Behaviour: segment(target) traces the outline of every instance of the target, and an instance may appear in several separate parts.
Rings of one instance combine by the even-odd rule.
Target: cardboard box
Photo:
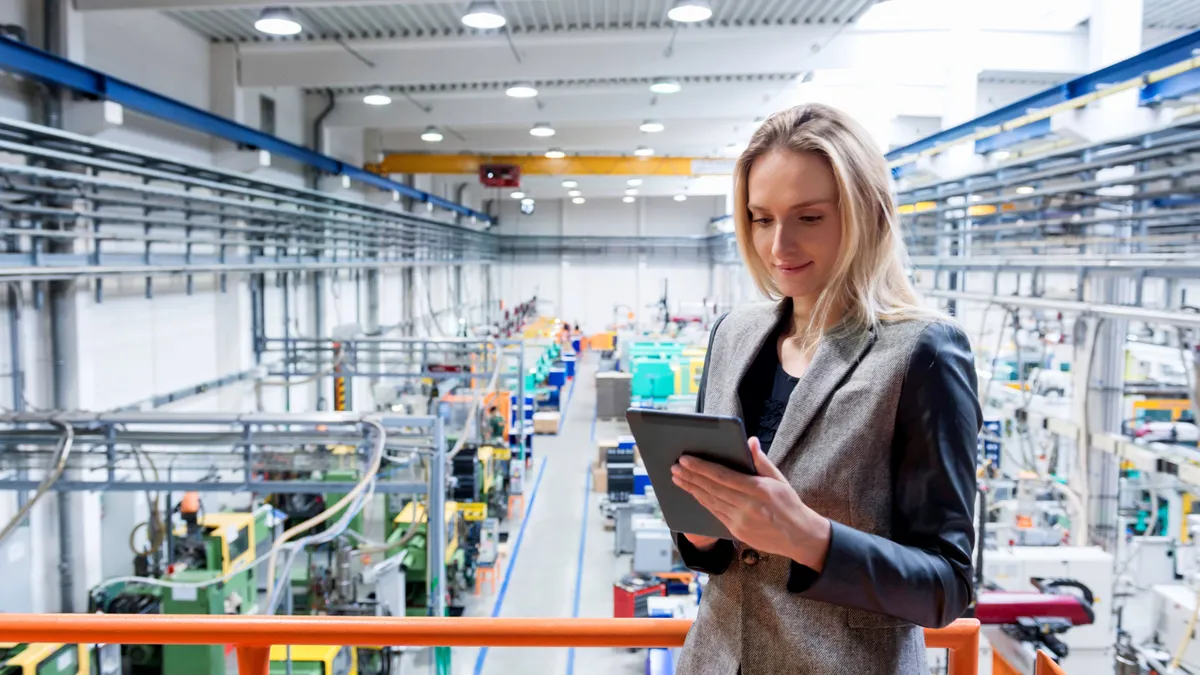
[[[607,455],[607,451],[611,448],[615,448],[618,446],[618,442],[614,439],[599,440],[598,447],[598,456],[597,461],[602,466],[606,463]]]
[[[534,433],[539,434],[557,434],[559,429],[560,417],[560,412],[538,412],[533,415]]]
[[[603,463],[593,463],[592,468],[592,487],[594,493],[606,494],[608,490],[607,470]]]

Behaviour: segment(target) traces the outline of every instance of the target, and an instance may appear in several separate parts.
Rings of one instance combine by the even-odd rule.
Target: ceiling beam
[[[285,3],[259,0],[75,0],[76,9],[84,11],[125,10],[186,10],[242,8],[259,8],[268,6],[285,4],[294,7],[328,7],[340,5],[397,5],[464,4],[459,0],[289,0]]]
[[[540,156],[492,156],[453,154],[388,154],[380,163],[367,165],[367,170],[384,175],[391,174],[478,174],[484,164],[504,164],[518,166],[523,175],[580,176],[590,175],[669,176],[728,175],[732,173],[733,159],[724,158],[652,157],[647,158],[622,156],[585,156],[551,159]]]
[[[520,63],[502,35],[352,41],[355,50],[376,65],[370,68],[335,42],[326,41],[247,44],[239,46],[243,86],[288,86],[315,87],[388,84],[400,85],[448,82],[506,82],[516,78],[535,80],[607,79],[629,77],[740,75],[828,69],[858,69],[882,74],[942,71],[954,45],[949,31],[875,31],[847,30],[828,43],[829,27],[806,26],[781,28],[744,28],[680,31],[670,56],[665,55],[670,35],[659,31],[582,31],[518,36],[515,43]],[[1054,32],[979,31],[976,54],[980,68],[994,70],[1073,72],[1086,69],[1087,31]]]

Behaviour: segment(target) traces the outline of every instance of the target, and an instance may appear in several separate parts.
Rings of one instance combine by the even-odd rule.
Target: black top
[[[743,410],[744,425],[747,437],[758,436],[763,453],[768,453],[798,379],[787,374],[780,361],[777,347],[779,336],[778,331],[760,351],[741,385],[742,399],[748,403]]]

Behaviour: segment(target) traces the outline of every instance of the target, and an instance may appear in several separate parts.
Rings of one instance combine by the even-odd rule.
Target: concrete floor
[[[612,617],[612,583],[630,570],[629,556],[613,556],[613,533],[605,531],[597,494],[590,492],[590,467],[596,456],[596,440],[627,432],[623,423],[595,421],[595,355],[587,355],[575,380],[558,436],[537,436],[534,440],[534,470],[526,480],[526,521],[510,523],[507,555],[494,596],[485,588],[484,595],[467,603],[467,616],[530,617]],[[454,675],[618,675],[644,672],[645,652],[605,649],[582,649],[572,654],[566,649],[493,648],[483,651],[463,648],[451,652]],[[426,673],[426,666],[419,665],[407,672]]]

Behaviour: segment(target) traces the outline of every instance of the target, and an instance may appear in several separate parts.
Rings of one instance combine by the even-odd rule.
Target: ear
[[[762,451],[760,440],[756,437],[749,438],[749,445],[754,461],[755,469],[759,476],[764,477],[771,478],[785,482],[787,481],[780,471]]]

